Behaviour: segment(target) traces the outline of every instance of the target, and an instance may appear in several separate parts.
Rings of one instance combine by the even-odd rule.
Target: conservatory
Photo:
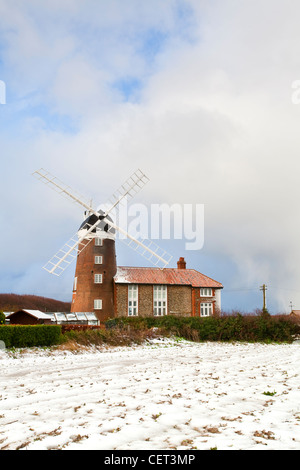
[[[81,312],[73,313],[57,312],[53,312],[51,313],[47,313],[51,316],[53,323],[60,324],[67,324],[88,325],[99,325],[100,323],[96,316],[93,312]]]

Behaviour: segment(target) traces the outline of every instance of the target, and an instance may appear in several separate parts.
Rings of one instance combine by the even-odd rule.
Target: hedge
[[[60,343],[61,334],[61,326],[57,325],[0,325],[0,340],[4,342],[6,348],[17,347],[49,346]]]
[[[242,315],[238,314],[218,317],[183,317],[170,315],[159,317],[120,317],[109,320],[105,323],[106,331],[101,329],[85,330],[80,332],[83,339],[89,343],[94,341],[123,344],[128,336],[128,327],[131,331],[130,337],[144,338],[142,332],[157,326],[168,334],[173,334],[194,341],[233,341],[256,342],[284,342],[291,343],[297,335],[300,335],[300,324],[294,321],[291,317],[284,316],[258,315]],[[62,336],[61,325],[0,325],[0,341],[3,341],[6,348],[17,347],[50,346],[61,342],[63,337],[72,339],[73,334],[75,340],[75,331],[71,331]],[[112,334],[114,329],[121,330],[120,335]]]
[[[132,328],[150,328],[154,327],[163,328],[169,332],[187,339],[197,341],[236,341],[259,342],[286,342],[291,343],[294,339],[294,337],[300,334],[300,325],[289,317],[285,316],[274,316],[267,314],[263,314],[258,316],[237,314],[218,317],[182,317],[170,315],[159,317],[121,317],[109,320],[105,323],[107,328],[123,328],[128,325]]]

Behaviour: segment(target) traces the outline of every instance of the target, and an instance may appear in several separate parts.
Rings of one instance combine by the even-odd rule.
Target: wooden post
[[[262,289],[263,293],[263,311],[266,311],[266,293],[267,287],[264,283],[260,288],[261,291]]]

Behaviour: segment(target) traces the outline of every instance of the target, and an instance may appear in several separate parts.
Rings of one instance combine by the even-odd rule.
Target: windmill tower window
[[[97,310],[102,310],[102,299],[95,299],[94,302],[94,309]]]
[[[103,239],[101,238],[97,238],[99,237],[95,238],[95,246],[103,246]]]
[[[95,264],[102,264],[103,262],[103,257],[101,256],[95,256]]]
[[[103,275],[101,274],[95,274],[94,277],[94,282],[97,284],[101,284],[103,281]]]

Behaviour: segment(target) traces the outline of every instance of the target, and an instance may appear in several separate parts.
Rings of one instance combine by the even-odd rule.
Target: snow
[[[0,449],[46,450],[50,449],[159,450],[217,449],[221,450],[300,449],[300,394],[299,371],[300,345],[296,344],[195,343],[184,341],[157,339],[141,346],[96,349],[88,348],[77,353],[55,349],[39,349],[8,351],[0,349]]]

